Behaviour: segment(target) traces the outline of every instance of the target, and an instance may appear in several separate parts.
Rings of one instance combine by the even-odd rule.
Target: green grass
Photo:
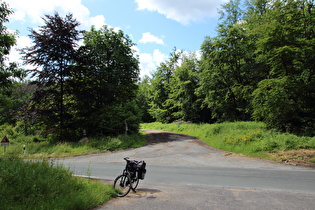
[[[0,209],[91,209],[105,202],[115,195],[114,194],[112,187],[101,183],[72,176],[72,173],[60,166],[56,166],[53,162],[44,161],[26,162],[21,159],[11,157],[24,157],[23,152],[23,145],[26,145],[28,159],[36,158],[59,157],[71,156],[110,151],[142,146],[147,144],[143,134],[132,135],[126,136],[124,135],[113,138],[108,137],[91,139],[88,143],[64,143],[54,144],[47,141],[36,143],[32,143],[34,136],[24,136],[14,131],[14,127],[3,126],[0,130],[0,137],[7,135],[11,141],[11,145],[6,148],[6,154],[0,146]],[[280,154],[288,159],[298,159],[307,157],[307,161],[315,162],[315,137],[300,137],[286,133],[281,133],[266,129],[265,124],[258,122],[238,122],[230,123],[229,122],[217,124],[177,124],[173,123],[169,124],[156,123],[142,124],[142,129],[148,129],[161,130],[186,134],[196,137],[213,147],[250,156],[274,158],[273,154]],[[302,156],[300,150],[306,154]]]
[[[56,166],[53,162],[48,162],[47,158],[72,156],[112,151],[130,148],[135,148],[147,144],[143,134],[123,135],[116,137],[109,137],[89,138],[89,142],[85,143],[53,143],[38,136],[25,136],[13,126],[9,125],[2,125],[0,128],[0,139],[7,135],[11,144],[7,147],[0,147],[0,209],[58,209],[70,209],[91,209],[105,202],[115,195],[111,186],[105,185],[99,182],[72,176],[72,173],[60,166]],[[20,158],[33,159],[39,159],[45,161],[25,162]],[[37,143],[33,142],[34,137],[43,141]],[[26,147],[26,155],[24,155],[24,144]]]
[[[74,156],[94,153],[98,153],[119,150],[123,149],[139,147],[147,143],[146,142],[144,135],[138,134],[132,135],[123,135],[116,137],[90,138],[88,143],[77,143],[79,142],[71,143],[53,143],[46,141],[35,143],[31,140],[20,141],[15,141],[12,137],[8,136],[11,141],[10,146],[6,147],[6,151],[4,154],[4,148],[0,147],[0,156],[17,156],[27,158],[46,158],[59,157]],[[26,156],[24,156],[24,144],[26,148]]]
[[[146,141],[144,135],[140,133],[131,135],[122,135],[115,137],[99,137],[97,138],[89,137],[89,142],[85,143],[71,142],[59,143],[55,143],[48,138],[44,138],[39,135],[24,135],[23,130],[18,123],[16,126],[5,124],[0,126],[0,140],[5,136],[9,137],[10,142],[10,146],[6,147],[6,151],[4,154],[4,148],[0,146],[0,157],[7,156],[16,156],[25,158],[46,158],[61,157],[83,155],[87,154],[105,152],[125,149],[130,148],[136,148],[145,145]],[[40,140],[41,142],[34,143],[35,138]],[[24,144],[26,148],[26,157],[24,155]],[[38,133],[34,131],[33,133]]]
[[[196,137],[211,146],[217,148],[230,152],[241,153],[248,156],[253,156],[274,159],[270,154],[284,151],[306,149],[311,150],[315,150],[315,137],[301,137],[287,133],[281,133],[267,129],[264,123],[260,122],[224,122],[226,123],[210,124],[183,124],[169,123],[171,124],[154,123],[142,124],[141,129],[150,129],[161,130],[186,134]],[[315,152],[314,154],[314,161],[315,159]]]
[[[12,210],[27,209],[61,209],[70,210],[91,209],[107,201],[115,195],[111,186],[105,185],[98,182],[72,176],[72,174],[61,166],[57,166],[52,162],[43,161],[35,162],[26,162],[17,158],[0,158],[0,201],[1,205],[0,209]]]

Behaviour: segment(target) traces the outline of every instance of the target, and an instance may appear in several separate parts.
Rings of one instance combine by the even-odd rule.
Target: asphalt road
[[[198,140],[188,136],[164,132],[152,131],[146,131],[151,134],[150,144],[144,147],[109,153],[98,154],[68,158],[59,161],[70,168],[77,175],[83,175],[103,179],[110,183],[121,173],[125,164],[123,158],[128,156],[132,159],[143,160],[147,161],[147,173],[144,180],[140,181],[139,188],[137,193],[130,192],[126,197],[114,199],[96,209],[315,209],[315,170],[308,168],[290,166],[265,160],[241,156],[212,148],[203,144]]]

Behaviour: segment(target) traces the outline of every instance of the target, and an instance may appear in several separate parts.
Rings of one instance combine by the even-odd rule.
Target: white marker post
[[[27,153],[26,152],[26,145],[23,145],[23,153],[25,157]]]

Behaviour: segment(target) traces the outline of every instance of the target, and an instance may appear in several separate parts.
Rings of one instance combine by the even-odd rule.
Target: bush
[[[314,98],[314,89],[306,85],[302,82],[296,81],[289,77],[282,77],[284,78],[270,79],[265,79],[258,84],[258,88],[253,93],[253,115],[254,119],[264,121],[269,128],[276,129],[282,132],[288,132],[299,135],[315,136],[314,126],[315,128],[315,109],[313,104]]]

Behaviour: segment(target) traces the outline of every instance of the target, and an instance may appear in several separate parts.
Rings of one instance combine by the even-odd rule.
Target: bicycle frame
[[[122,189],[123,189],[124,193],[117,193],[118,198],[119,197],[122,197],[128,194],[130,190],[130,189],[135,192],[139,182],[139,179],[137,167],[138,165],[141,161],[131,160],[128,159],[130,158],[124,158],[125,162],[126,160],[126,165],[122,175],[120,175],[115,179],[114,184],[114,188],[116,187]],[[119,183],[118,181],[119,179]]]
[[[137,164],[141,161],[131,160],[127,159],[129,158],[124,158],[126,161],[127,162],[124,171],[123,169],[123,174],[125,175],[129,175],[130,178],[135,178],[133,177],[137,175],[137,167],[136,169]]]

